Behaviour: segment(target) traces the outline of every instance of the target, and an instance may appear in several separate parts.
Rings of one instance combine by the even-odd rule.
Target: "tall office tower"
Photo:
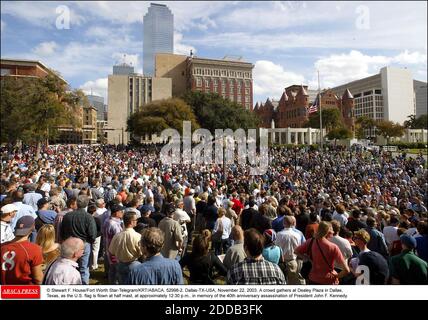
[[[144,32],[143,37],[143,74],[146,76],[154,76],[155,53],[173,53],[173,15],[169,8],[165,5],[151,3],[147,13],[144,17],[143,22],[143,28]]]

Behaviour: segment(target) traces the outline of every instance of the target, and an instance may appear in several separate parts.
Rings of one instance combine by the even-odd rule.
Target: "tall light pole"
[[[320,123],[320,143],[321,153],[323,150],[323,134],[322,117],[321,100],[320,83],[319,69],[318,71],[317,69],[318,77],[318,97],[319,97],[318,101],[319,105]]]

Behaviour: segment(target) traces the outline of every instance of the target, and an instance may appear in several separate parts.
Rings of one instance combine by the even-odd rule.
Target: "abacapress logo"
[[[1,286],[1,298],[4,299],[40,299],[40,286]]]

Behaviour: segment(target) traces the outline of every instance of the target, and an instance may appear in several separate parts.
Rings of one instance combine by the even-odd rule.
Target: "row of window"
[[[252,76],[251,72],[239,71],[223,69],[219,69],[199,68],[194,68],[193,71],[193,75],[202,75],[220,77],[244,78],[250,79],[252,78]]]
[[[235,81],[238,88],[238,89],[244,85],[244,83],[242,80],[232,81],[231,80],[227,81],[226,79],[219,79],[213,78],[215,79],[209,79],[198,77],[196,77],[196,84],[198,87],[202,86],[203,79],[206,87],[210,85],[211,81],[214,85],[218,85],[220,83],[223,85],[227,85],[228,81],[230,86],[233,86]],[[245,87],[250,87],[251,83],[250,80],[245,80]]]

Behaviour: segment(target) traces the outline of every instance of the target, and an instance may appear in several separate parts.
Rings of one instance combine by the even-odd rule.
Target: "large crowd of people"
[[[304,285],[328,284],[427,284],[428,240],[427,204],[428,200],[428,173],[426,160],[422,155],[414,157],[355,148],[351,150],[335,149],[320,151],[309,148],[269,148],[269,169],[261,176],[250,176],[250,167],[245,165],[187,164],[165,165],[159,160],[160,146],[131,147],[102,145],[92,146],[60,145],[43,148],[39,157],[34,147],[2,147],[0,195],[1,207],[1,284],[89,285],[92,275],[103,262],[106,282],[111,285],[187,284]]]

